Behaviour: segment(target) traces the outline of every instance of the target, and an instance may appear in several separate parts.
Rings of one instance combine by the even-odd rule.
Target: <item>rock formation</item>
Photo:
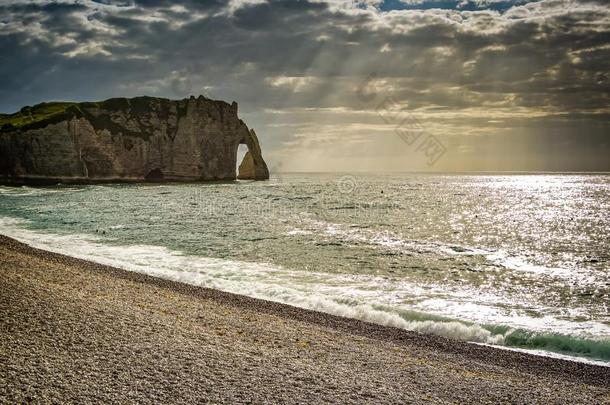
[[[268,179],[269,175],[255,132],[247,127],[237,114],[237,104],[207,99],[201,96],[182,100],[172,100],[148,97],[110,99],[102,102],[70,103],[46,103],[24,108],[18,113],[0,116],[0,182],[7,184],[35,184],[107,182],[118,181],[199,181],[236,179],[236,164],[238,145],[248,145],[247,161],[241,164],[239,178],[258,180]]]
[[[267,179],[269,175],[266,165],[262,158],[262,154],[256,134],[253,129],[249,131],[251,135],[246,142],[248,149],[238,169],[238,179],[242,179],[255,180],[261,178]]]

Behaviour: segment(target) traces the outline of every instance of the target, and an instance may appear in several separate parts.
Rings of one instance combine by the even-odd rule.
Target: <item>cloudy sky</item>
[[[193,94],[239,103],[240,115],[259,135],[268,164],[275,171],[373,171],[433,170],[437,171],[502,170],[610,170],[610,9],[605,0],[413,0],[321,1],[235,0],[186,1],[154,0],[28,2],[4,0],[0,6],[0,112],[13,112],[24,106],[52,100],[99,100],[111,97],[145,95],[180,98]]]

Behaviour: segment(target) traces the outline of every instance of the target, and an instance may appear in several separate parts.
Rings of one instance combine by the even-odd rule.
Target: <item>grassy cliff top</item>
[[[18,112],[11,114],[0,114],[0,132],[4,132],[16,130],[24,130],[43,127],[51,123],[59,122],[67,118],[75,116],[91,116],[86,112],[92,109],[100,109],[108,111],[128,110],[135,115],[143,114],[150,111],[153,106],[166,110],[174,101],[163,98],[144,96],[131,98],[113,98],[97,102],[46,102],[31,106],[24,107]],[[210,100],[200,95],[200,98],[217,103],[228,104],[222,101]]]
[[[50,102],[38,104],[32,107],[24,107],[18,112],[11,114],[0,114],[0,126],[3,130],[20,128],[30,124],[49,119],[57,115],[64,114],[69,107],[78,104],[71,102]]]

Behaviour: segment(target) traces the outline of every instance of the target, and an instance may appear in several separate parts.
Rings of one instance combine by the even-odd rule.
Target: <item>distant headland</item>
[[[244,179],[264,180],[269,178],[268,168],[262,157],[261,149],[256,134],[237,115],[237,102],[230,104],[222,101],[193,96],[182,100],[172,100],[152,97],[114,98],[99,102],[49,102],[23,108],[15,114],[0,114],[0,184],[37,184],[154,181],[203,181]],[[240,144],[247,145],[248,150],[236,173],[237,151]]]

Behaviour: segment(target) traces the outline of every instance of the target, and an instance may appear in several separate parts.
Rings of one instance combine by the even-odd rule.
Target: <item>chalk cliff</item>
[[[237,148],[241,143],[248,146],[248,160],[239,174],[240,179],[264,180],[270,177],[256,135],[238,116],[237,105],[201,97],[181,100],[172,100],[148,97],[110,99],[102,102],[80,103],[45,103],[32,107],[25,107],[18,113],[0,116],[0,182],[7,184],[27,184],[78,183],[124,181],[199,181],[236,179]]]

